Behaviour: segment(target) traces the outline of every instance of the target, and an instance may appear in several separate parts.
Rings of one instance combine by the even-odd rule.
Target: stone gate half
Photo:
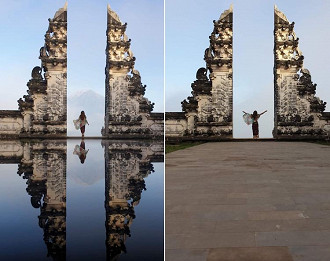
[[[214,25],[214,29],[210,36],[210,46],[205,50],[204,59],[206,63],[206,68],[199,68],[196,74],[197,79],[191,84],[192,90],[192,95],[182,102],[182,108],[183,112],[166,112],[165,116],[166,138],[177,137],[196,137],[197,139],[215,137],[219,139],[225,139],[232,138],[232,132],[233,126],[232,122],[233,102],[233,75],[232,70],[233,48],[233,9],[231,5],[230,8],[222,13],[218,21],[213,21]]]
[[[4,110],[0,111],[0,138],[7,137],[33,137],[66,136],[67,130],[67,2],[64,7],[59,9],[55,14],[54,18],[49,20],[49,26],[45,36],[45,44],[40,50],[41,67],[37,66],[32,70],[31,79],[27,84],[28,88],[27,94],[18,100],[18,104],[19,110]]]
[[[330,127],[330,112],[324,112],[327,103],[315,96],[316,86],[311,79],[311,73],[303,65],[304,57],[298,46],[298,39],[294,31],[294,22],[290,23],[284,14],[275,6],[274,9],[274,114],[274,124],[273,137],[279,139],[322,139],[329,137]]]
[[[105,72],[106,76],[105,85],[105,124],[101,132],[104,137],[112,138],[116,137],[123,138],[147,138],[162,137],[164,129],[163,124],[164,113],[152,113],[154,104],[144,97],[146,86],[142,85],[140,73],[134,69],[135,59],[130,48],[131,39],[125,34],[127,23],[123,24],[117,14],[108,5],[107,14],[107,32],[106,65]]]

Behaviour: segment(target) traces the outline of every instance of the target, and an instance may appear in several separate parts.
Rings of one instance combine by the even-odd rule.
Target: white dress
[[[253,119],[251,114],[247,113],[246,112],[243,116],[243,119],[246,124],[249,125],[253,123]]]

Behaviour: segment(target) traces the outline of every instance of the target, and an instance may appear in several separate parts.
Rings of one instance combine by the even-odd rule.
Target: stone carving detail
[[[135,141],[125,142],[108,141],[101,142],[105,150],[105,175],[106,179],[105,192],[106,197],[105,201],[106,215],[106,237],[107,257],[111,260],[117,260],[121,253],[126,252],[125,242],[131,235],[130,228],[135,218],[135,213],[134,209],[140,202],[142,193],[146,188],[144,179],[151,173],[154,172],[152,161],[163,161],[163,151],[164,147],[162,142],[139,142]]]
[[[108,6],[107,36],[106,59],[106,72],[105,117],[105,125],[101,132],[103,136],[109,137],[114,135],[127,136],[132,136],[137,135],[141,137],[146,137],[159,136],[163,135],[163,127],[157,128],[150,128],[155,124],[163,125],[163,119],[155,119],[152,112],[154,104],[144,97],[146,85],[142,85],[140,73],[134,68],[135,58],[130,48],[131,41],[125,33],[127,25],[121,22],[118,15]]]
[[[53,19],[49,19],[49,26],[45,36],[45,42],[44,46],[40,48],[39,55],[41,62],[41,67],[37,66],[32,69],[31,78],[27,84],[27,95],[25,95],[17,101],[19,110],[14,113],[20,114],[19,118],[12,118],[11,121],[16,121],[17,128],[10,133],[6,130],[0,130],[0,138],[10,134],[13,137],[44,137],[45,135],[66,136],[67,128],[66,124],[67,116],[67,2],[64,7],[59,9],[55,14]]]
[[[40,213],[38,222],[40,227],[44,232],[43,238],[47,247],[48,255],[57,260],[64,260],[66,255],[66,142],[61,142],[48,140],[47,142],[35,143],[30,143],[20,144],[21,150],[20,161],[17,172],[22,178],[27,180],[27,192],[31,197],[31,205],[35,208],[40,209]]]
[[[218,21],[213,20],[214,26],[213,32],[212,32],[210,38],[210,47],[205,50],[205,54],[204,59],[206,62],[210,71],[213,72],[213,67],[220,67],[225,66],[229,69],[232,68],[232,53],[233,53],[232,49],[233,27],[233,11],[232,6],[230,8],[222,13]]]
[[[317,84],[313,84],[313,83],[311,80],[311,76],[310,72],[306,69],[301,69],[302,76],[299,78],[299,82],[298,83],[297,88],[299,95],[304,96],[302,95],[308,94],[306,95],[311,95],[315,94]]]
[[[47,96],[48,108],[46,113],[43,118],[49,124],[53,127],[48,127],[48,131],[51,132],[66,133],[67,105],[67,2],[65,6],[57,11],[53,19],[49,19],[49,27],[45,36],[45,45],[41,49],[39,58],[41,59],[43,68],[45,72],[45,77],[47,81]]]
[[[55,121],[66,121],[66,106],[62,106],[67,103],[66,102],[66,88],[63,88],[63,86],[66,86],[66,75],[65,73],[62,73],[58,74],[54,74],[51,76],[56,78],[55,83],[50,86],[48,93],[48,108],[47,113],[50,120]]]
[[[274,77],[275,99],[274,103],[275,109],[275,125],[273,135],[277,138],[324,138],[326,131],[323,129],[327,121],[321,120],[326,103],[315,96],[317,85],[312,82],[311,78],[311,74],[303,65],[304,56],[298,46],[299,40],[294,31],[294,22],[290,23],[284,14],[275,7],[274,12],[274,55],[275,59],[274,64]]]
[[[214,28],[210,36],[210,46],[205,50],[204,57],[206,64],[206,68],[199,68],[196,74],[197,80],[191,84],[192,90],[191,95],[186,100],[182,101],[182,109],[185,114],[186,122],[186,131],[181,131],[183,126],[181,117],[176,119],[171,116],[166,122],[166,134],[168,137],[173,136],[180,136],[184,135],[193,136],[216,136],[219,138],[232,138],[232,102],[233,90],[232,67],[233,13],[232,5],[229,9],[223,12],[218,21],[213,21]]]
[[[132,70],[132,75],[133,75],[130,79],[130,84],[128,87],[129,91],[129,95],[132,96],[139,95],[143,95],[145,94],[146,86],[141,83],[141,78],[140,73],[136,70]]]
[[[33,80],[42,80],[42,74],[41,76],[42,69],[38,66],[36,66],[32,71],[31,75]]]

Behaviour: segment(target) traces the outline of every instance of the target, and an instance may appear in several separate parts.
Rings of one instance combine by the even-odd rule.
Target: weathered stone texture
[[[107,257],[111,260],[117,259],[120,255],[126,249],[125,244],[127,239],[130,234],[130,227],[135,217],[135,213],[134,209],[140,202],[142,191],[147,189],[146,188],[144,179],[153,171],[152,161],[163,161],[164,146],[162,142],[139,142],[135,141],[119,142],[106,140],[101,143],[105,151],[105,178],[106,182],[105,187],[106,193],[105,205],[106,211],[106,237]]]
[[[47,255],[57,260],[61,260],[65,259],[66,249],[66,155],[67,147],[65,141],[61,142],[52,140],[48,140],[43,142],[24,142],[17,140],[12,140],[8,141],[2,141],[0,147],[0,163],[18,163],[18,169],[17,173],[26,181],[27,186],[26,190],[31,199],[31,206],[37,209],[40,209],[40,213],[36,219],[36,223],[43,229],[43,239],[47,247]]]
[[[274,12],[274,86],[275,99],[274,102],[275,121],[273,134],[275,138],[282,139],[292,138],[305,139],[315,138],[316,139],[322,139],[328,136],[329,117],[324,112],[326,103],[315,96],[316,85],[311,80],[311,75],[309,71],[303,67],[304,56],[298,46],[298,39],[294,31],[294,22],[290,23],[284,14],[275,7]]]
[[[108,5],[107,28],[106,67],[105,70],[106,75],[105,86],[105,124],[101,132],[103,136],[108,137],[120,136],[123,137],[139,137],[143,138],[160,137],[163,135],[163,120],[158,117],[156,119],[151,116],[154,104],[144,97],[146,86],[141,83],[141,77],[139,72],[134,69],[135,58],[130,48],[130,40],[125,33],[127,24],[123,24],[116,13]]]
[[[184,119],[181,115],[175,118],[173,113],[166,113],[166,137],[199,136],[207,137],[212,136],[216,136],[222,139],[232,138],[232,105],[233,90],[232,67],[232,50],[233,28],[233,12],[232,5],[229,9],[223,12],[218,20],[214,22],[214,28],[210,37],[210,46],[205,50],[204,59],[206,63],[206,68],[200,68],[196,74],[196,80],[191,84],[192,90],[192,95],[182,102],[182,107],[184,114]]]
[[[45,36],[45,44],[40,50],[41,67],[37,66],[33,68],[31,75],[31,80],[27,83],[28,89],[27,94],[18,100],[20,116],[4,120],[2,125],[4,129],[0,129],[0,137],[4,137],[9,134],[13,136],[29,137],[36,136],[41,137],[46,135],[66,136],[67,126],[66,128],[67,112],[67,3],[65,6],[57,11],[53,19],[49,19],[49,26]],[[9,128],[12,131],[8,132]]]
[[[0,136],[11,135],[19,135],[20,132],[23,127],[23,120],[21,115],[19,111],[0,111]]]

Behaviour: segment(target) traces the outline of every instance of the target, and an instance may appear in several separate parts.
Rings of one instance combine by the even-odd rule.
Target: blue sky
[[[164,19],[163,15],[164,9],[162,0],[153,1],[149,0],[112,0],[111,2],[103,0],[94,1],[78,0],[68,0],[68,94],[72,95],[83,90],[92,90],[104,96],[105,76],[104,71],[105,65],[106,27],[107,4],[110,3],[113,10],[117,12],[122,21],[128,23],[127,34],[132,40],[131,48],[136,58],[135,69],[139,70],[141,75],[143,84],[147,85],[146,97],[155,103],[154,111],[162,112],[164,106],[163,87],[163,54],[164,46],[163,31]],[[0,46],[0,76],[1,80],[0,87],[1,92],[0,101],[0,109],[17,109],[17,100],[25,94],[27,89],[26,84],[30,78],[31,72],[34,66],[40,65],[39,54],[39,49],[44,43],[44,35],[48,27],[48,18],[53,18],[56,11],[64,5],[65,0],[16,0],[8,1],[0,0],[0,33],[1,37]]]
[[[222,12],[233,3],[234,7],[234,132],[234,137],[251,137],[251,129],[242,122],[241,111],[269,110],[260,120],[260,137],[270,137],[273,126],[273,7],[276,3],[278,8],[285,13],[290,21],[295,21],[295,31],[300,40],[299,46],[305,57],[304,66],[311,71],[313,81],[317,84],[317,96],[330,103],[330,91],[327,80],[327,74],[330,70],[330,54],[329,50],[330,34],[330,2],[322,0],[309,1],[305,0],[298,1],[238,0],[206,0],[166,0],[166,34],[166,57],[166,111],[181,111],[181,101],[191,94],[190,84],[194,81],[197,69],[205,65],[203,58],[204,51],[209,45],[209,36],[213,28],[212,20],[217,20]],[[162,0],[128,0],[104,1],[68,0],[68,94],[72,95],[82,90],[90,89],[104,96],[104,79],[106,35],[106,7],[108,3],[118,14],[123,22],[128,22],[127,34],[132,40],[131,48],[136,58],[136,69],[140,71],[143,84],[147,85],[146,97],[155,103],[155,111],[163,111],[163,103],[164,25],[164,4]],[[27,89],[26,85],[34,66],[40,65],[39,48],[44,44],[44,35],[48,27],[48,18],[52,18],[56,11],[65,4],[65,0],[16,0],[8,1],[0,0],[0,69],[0,91],[0,109],[17,109],[17,100],[25,94]]]
[[[318,84],[316,95],[330,104],[330,89],[327,79],[327,75],[330,70],[330,54],[329,50],[330,34],[330,2],[322,0],[311,1],[303,0],[299,1],[293,0],[289,1],[281,0],[277,1],[259,0],[236,0],[228,1],[210,0],[206,1],[200,0],[166,0],[166,17],[165,21],[166,27],[165,41],[166,63],[165,69],[166,87],[166,97],[165,101],[166,111],[181,111],[181,101],[190,95],[191,89],[190,85],[195,79],[195,75],[198,68],[206,66],[203,59],[204,51],[209,45],[209,36],[213,29],[213,20],[218,20],[221,13],[233,3],[234,12],[233,67],[234,91],[234,137],[251,137],[251,127],[243,123],[241,111],[269,110],[260,120],[260,137],[272,137],[273,121],[273,14],[274,3],[286,15],[290,22],[295,21],[295,31],[300,40],[299,46],[305,58],[304,67],[310,70],[313,82]]]

